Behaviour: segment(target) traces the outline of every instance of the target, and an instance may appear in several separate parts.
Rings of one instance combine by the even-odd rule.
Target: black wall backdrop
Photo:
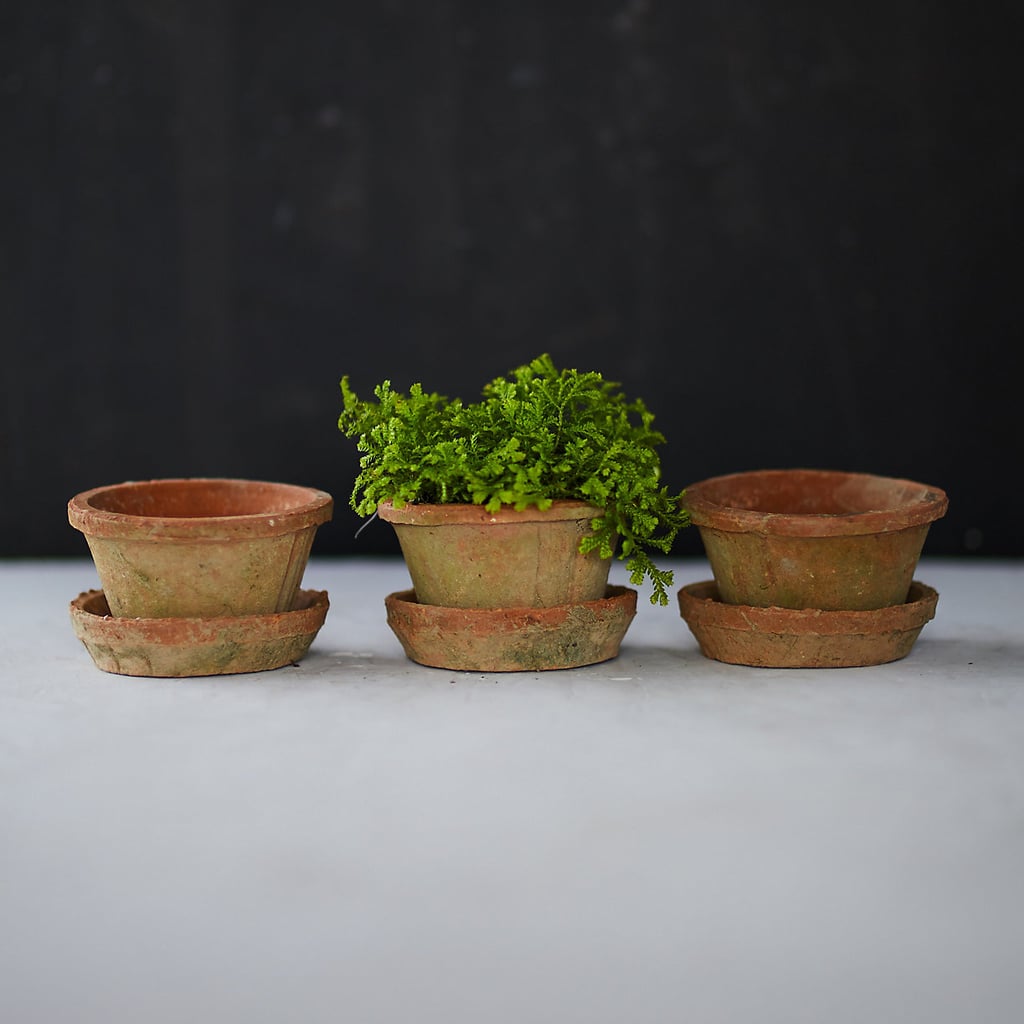
[[[950,514],[933,527],[926,554],[1024,555],[1018,370],[1020,127],[1013,86],[1020,37],[1016,4],[955,5],[935,0],[758,3],[754,0],[393,0],[321,3],[9,0],[1,4],[3,153],[0,171],[3,362],[2,555],[86,555],[84,540],[66,522],[67,498],[92,485],[160,476],[221,475],[285,480],[322,487],[337,497],[336,521],[319,533],[315,553],[397,552],[390,529],[377,523],[354,540],[360,522],[346,505],[358,456],[336,427],[342,373],[365,393],[381,378],[472,398],[483,382],[547,350],[559,364],[598,370],[647,401],[665,435],[665,481],[676,487],[718,473],[765,467],[822,466],[907,476],[948,490]],[[697,531],[688,531],[677,552],[699,553]]]

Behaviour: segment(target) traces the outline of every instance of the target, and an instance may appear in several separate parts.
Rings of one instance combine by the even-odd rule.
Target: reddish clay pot
[[[765,607],[869,610],[904,604],[930,524],[944,515],[949,501],[942,490],[906,480],[843,472],[796,469],[756,471],[717,477],[689,486],[685,499],[693,523],[698,527],[722,600],[730,604]]]
[[[328,614],[328,596],[323,591],[299,591],[291,611],[267,615],[215,618],[185,618],[145,619],[112,617],[102,591],[83,592],[70,606],[73,630],[85,646],[97,667],[106,672],[132,676],[177,677],[205,676],[271,670],[299,661],[306,653]]]
[[[883,664],[907,657],[923,626],[934,617],[938,596],[934,589],[915,581],[911,585],[906,603],[870,611],[824,611],[816,609],[765,608],[722,603],[714,580],[685,586],[678,593],[680,612],[707,658],[728,663],[758,667],[813,668],[853,667]]]
[[[164,479],[99,487],[74,496],[68,506],[69,523],[85,535],[112,615],[150,619],[263,615],[291,611],[318,526],[332,518],[333,498],[323,491],[288,484],[226,479]]]
[[[445,607],[417,603],[415,592],[411,590],[389,595],[385,600],[389,623],[410,659],[420,664],[453,670],[498,672],[564,669],[603,662],[617,656],[623,638],[636,612],[637,594],[633,589],[611,586],[600,600],[551,607],[525,607],[486,609]]]
[[[519,512],[507,506],[492,514],[476,504],[408,504],[399,509],[384,501],[378,507],[378,515],[394,526],[419,604],[456,608],[498,608],[553,607],[602,599],[605,593],[611,562],[594,552],[582,556],[578,549],[581,538],[591,532],[591,521],[602,514],[601,510],[580,501],[556,501],[544,512],[534,507]]]

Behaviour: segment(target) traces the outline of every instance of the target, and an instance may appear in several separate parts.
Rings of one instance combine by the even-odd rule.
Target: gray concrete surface
[[[818,671],[745,669],[704,660],[674,607],[641,606],[619,658],[603,665],[552,674],[488,675],[424,669],[407,661],[384,620],[383,596],[408,584],[401,562],[313,560],[305,584],[331,592],[328,621],[302,665],[264,674],[179,681],[122,677],[99,672],[71,632],[66,603],[97,582],[89,561],[0,563],[0,1020],[12,1022],[561,1022],[830,1022],[1017,1022],[1024,1015],[1024,565],[924,560],[917,577],[940,590],[938,611],[907,660],[879,668]],[[677,585],[708,577],[704,562],[677,563]]]

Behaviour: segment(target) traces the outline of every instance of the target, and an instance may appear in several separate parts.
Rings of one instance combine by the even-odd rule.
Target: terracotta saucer
[[[934,617],[939,593],[918,581],[912,582],[906,603],[870,611],[829,611],[725,604],[721,601],[714,580],[686,585],[678,593],[681,614],[708,658],[728,663],[760,667],[813,668],[871,666],[907,657],[923,626]]]
[[[119,618],[111,616],[103,590],[94,590],[82,594],[69,605],[74,634],[84,643],[98,669],[116,674],[152,677],[190,677],[265,671],[296,662],[304,656],[325,620],[329,605],[327,592],[299,590],[292,611],[262,615],[207,618]]]
[[[419,664],[452,670],[497,672],[530,671],[572,668],[602,662],[616,657],[622,640],[636,612],[637,592],[624,587],[609,586],[603,599],[551,607],[487,609],[455,608],[417,603],[414,589],[391,594],[385,599],[388,624],[399,639],[408,657]]]

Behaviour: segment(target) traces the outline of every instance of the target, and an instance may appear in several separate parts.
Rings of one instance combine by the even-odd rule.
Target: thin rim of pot
[[[242,536],[251,538],[279,536],[318,526],[330,520],[333,514],[333,497],[325,491],[301,485],[272,481],[209,477],[188,477],[130,481],[95,487],[75,495],[68,503],[68,516],[70,524],[87,536],[105,538],[214,540]],[[218,490],[249,491],[254,494],[273,495],[276,500],[267,500],[264,507],[222,515],[162,514],[150,515],[103,507],[102,498],[136,493],[167,491],[175,488],[209,492]]]
[[[723,475],[701,481],[685,489],[684,502],[694,525],[724,532],[805,537],[843,536],[892,532],[929,524],[943,516],[948,508],[948,497],[942,489],[907,479],[865,473],[801,468],[757,470]],[[810,513],[763,510],[740,502],[744,493],[749,494],[752,483],[770,482],[774,479],[805,482],[809,486],[830,485],[833,490],[846,487],[849,493],[870,486],[876,493],[889,490],[895,499],[882,507],[860,508],[847,511]]]
[[[425,526],[503,524],[581,520],[591,520],[603,516],[604,510],[584,501],[564,499],[557,499],[546,511],[533,506],[518,510],[511,506],[503,506],[495,512],[489,512],[484,506],[467,503],[433,504],[425,503],[406,503],[399,509],[389,500],[380,501],[376,512],[382,520],[400,525]]]

